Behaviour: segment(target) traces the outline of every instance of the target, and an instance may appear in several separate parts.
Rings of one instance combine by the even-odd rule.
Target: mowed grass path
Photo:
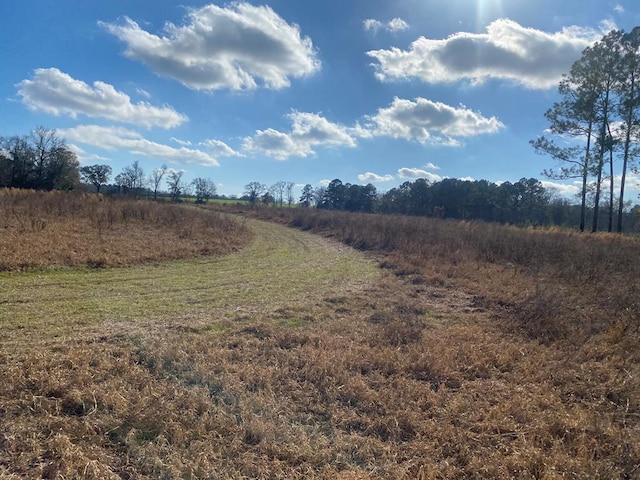
[[[0,274],[0,342],[7,344],[24,341],[24,335],[70,336],[78,327],[95,326],[107,323],[133,322],[148,319],[159,320],[188,316],[202,319],[215,311],[222,318],[233,318],[293,308],[332,295],[341,295],[367,284],[379,275],[374,263],[358,252],[318,236],[270,223],[253,220],[243,220],[255,233],[255,239],[248,247],[238,253],[218,258],[164,262],[127,268],[85,269],[70,269]]]

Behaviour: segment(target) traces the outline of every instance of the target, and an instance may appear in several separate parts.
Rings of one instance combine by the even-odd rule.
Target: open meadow
[[[254,209],[217,205],[203,208],[88,196],[0,191],[0,433],[0,478],[190,479],[221,478],[461,479],[465,478],[532,479],[574,478],[630,479],[640,477],[640,243],[636,238],[529,229],[435,219],[350,214],[303,209]]]

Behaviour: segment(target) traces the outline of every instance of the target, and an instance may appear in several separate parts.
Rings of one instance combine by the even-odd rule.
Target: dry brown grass
[[[640,357],[638,325],[632,302],[614,310],[612,298],[583,298],[574,275],[552,274],[554,261],[522,263],[513,244],[520,232],[496,229],[514,252],[483,259],[473,241],[455,236],[483,226],[442,222],[416,234],[422,250],[409,251],[411,222],[353,216],[337,217],[315,217],[324,232],[369,248],[386,249],[378,258],[386,267],[379,280],[368,280],[352,291],[323,293],[320,282],[315,293],[292,303],[281,290],[272,304],[250,312],[233,303],[216,312],[191,312],[173,318],[91,325],[64,338],[50,338],[44,333],[25,341],[25,348],[0,349],[0,410],[0,478],[338,478],[346,479],[587,478],[624,479],[640,477]],[[381,235],[377,221],[388,222],[386,240]],[[619,249],[625,248],[624,240],[605,238]],[[291,213],[276,213],[281,221],[292,221]],[[543,232],[524,232],[520,241],[539,235]],[[615,281],[602,268],[599,280]],[[274,266],[284,260],[274,252]]]
[[[626,378],[607,378],[605,366],[585,348],[574,361],[563,351],[502,331],[482,311],[470,314],[427,308],[425,302],[434,292],[406,289],[396,278],[388,277],[380,283],[349,297],[326,297],[322,303],[293,311],[276,311],[224,323],[214,317],[178,317],[169,325],[157,322],[82,331],[71,342],[49,339],[2,359],[2,382],[9,387],[0,396],[4,414],[1,461],[11,473],[25,477],[66,478],[603,478],[632,478],[636,475],[639,452],[637,405],[620,403],[606,390],[615,382],[622,387]],[[282,319],[298,318],[295,328]]]
[[[250,233],[239,224],[218,215],[188,206],[160,204],[147,201],[107,197],[91,194],[75,194],[64,192],[38,192],[13,189],[0,189],[0,270],[19,270],[39,268],[88,266],[92,267],[125,266],[143,262],[210,255],[222,255],[242,247],[250,240]]]

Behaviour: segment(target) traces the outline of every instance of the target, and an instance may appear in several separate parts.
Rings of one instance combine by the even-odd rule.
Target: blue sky
[[[215,180],[220,194],[241,195],[246,184],[255,180],[270,185],[282,180],[317,186],[336,178],[348,183],[373,183],[381,192],[421,177],[436,181],[444,177],[513,181],[526,177],[541,178],[540,171],[556,166],[552,160],[535,154],[528,142],[541,134],[547,125],[543,115],[557,98],[556,84],[582,50],[612,28],[630,30],[640,23],[640,7],[635,0],[395,0],[327,0],[248,2],[86,0],[3,0],[0,4],[0,65],[0,135],[24,134],[39,125],[58,130],[84,164],[109,163],[115,175],[136,159],[148,175],[163,164],[184,172],[184,178],[206,177]],[[632,198],[637,198],[638,177],[631,176]],[[575,188],[570,182],[557,188],[568,194]]]

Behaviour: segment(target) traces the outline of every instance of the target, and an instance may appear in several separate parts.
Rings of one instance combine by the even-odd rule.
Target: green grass
[[[249,318],[266,311],[293,308],[298,304],[307,303],[315,296],[357,288],[357,284],[377,276],[375,266],[360,254],[337,244],[333,245],[316,236],[260,221],[248,221],[248,225],[256,232],[256,240],[243,251],[225,257],[175,261],[125,268],[85,269],[69,269],[35,272],[6,273],[0,274],[0,340],[6,341],[19,331],[30,334],[44,329],[48,332],[64,335],[76,327],[105,322],[122,322],[200,314],[216,311],[222,313],[222,318]]]

